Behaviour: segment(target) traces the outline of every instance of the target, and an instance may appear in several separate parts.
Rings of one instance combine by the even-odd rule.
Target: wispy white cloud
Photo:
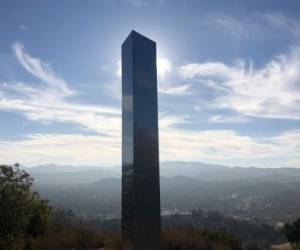
[[[69,100],[69,96],[75,96],[76,92],[71,89],[68,82],[55,74],[49,64],[45,64],[41,59],[33,57],[26,52],[22,44],[15,44],[13,48],[17,58],[24,69],[41,81],[39,85],[27,84],[23,82],[5,83],[0,84],[0,109],[22,113],[28,119],[43,122],[66,122],[76,124],[80,127],[97,133],[97,135],[57,134],[33,134],[23,139],[15,141],[0,141],[0,155],[1,163],[11,163],[18,161],[27,165],[33,165],[48,162],[77,165],[82,164],[100,165],[107,164],[120,164],[121,132],[121,123],[120,110],[112,107],[74,103]],[[261,69],[256,69],[251,65],[239,61],[230,66],[220,62],[213,62],[183,65],[180,69],[181,77],[190,81],[199,80],[206,82],[208,86],[222,94],[214,100],[216,106],[229,108],[241,113],[240,117],[248,116],[281,117],[299,119],[299,98],[299,51],[295,48],[289,55],[282,55],[272,60]],[[292,161],[297,158],[300,148],[300,130],[287,131],[271,138],[257,138],[241,134],[232,130],[197,130],[187,129],[185,125],[190,122],[188,117],[171,116],[163,114],[160,118],[160,138],[161,160],[180,160],[225,161],[235,165],[244,160],[253,164],[257,161],[278,157],[291,159],[290,166],[297,166]],[[227,122],[235,117],[216,116],[211,118],[213,122]],[[188,86],[171,93],[176,94],[187,91],[190,87]],[[277,167],[286,163],[282,160],[277,160]],[[281,112],[273,108],[279,106]]]
[[[188,122],[184,117],[169,116],[165,115],[160,118],[160,157],[162,161],[170,160],[174,160],[222,162],[227,162],[231,165],[242,165],[257,164],[263,167],[266,159],[273,159],[271,167],[288,166],[299,167],[299,162],[296,161],[300,147],[300,130],[296,130],[286,131],[276,136],[268,138],[255,138],[240,134],[232,130],[205,130],[201,131],[178,128],[178,125]],[[26,165],[35,165],[50,162],[60,164],[87,165],[120,165],[121,159],[121,137],[120,132],[114,139],[110,136],[67,134],[33,134],[19,141],[0,141],[0,155],[1,163],[11,163],[18,161]],[[285,159],[291,159],[288,163]]]
[[[252,120],[248,117],[242,116],[235,115],[237,116],[231,115],[214,115],[209,118],[209,121],[213,123],[246,123],[250,121]]]
[[[4,82],[0,84],[0,110],[22,113],[29,120],[37,121],[43,123],[48,123],[59,122],[76,124],[79,128],[87,130],[98,134],[94,136],[66,134],[37,134],[29,135],[27,138],[16,141],[0,141],[1,154],[0,158],[2,163],[12,163],[16,161],[30,165],[48,162],[76,164],[76,165],[89,163],[94,165],[100,162],[114,164],[119,160],[121,124],[120,115],[120,110],[116,108],[100,105],[79,104],[69,101],[68,98],[76,94],[69,86],[68,82],[57,76],[48,64],[37,58],[33,57],[26,52],[22,44],[16,43],[13,48],[16,57],[22,66],[26,71],[40,80],[39,84],[31,84],[20,82]]]
[[[281,41],[286,43],[288,36],[288,42],[292,44],[294,42],[298,43],[300,36],[300,26],[299,21],[283,14],[279,12],[257,12],[241,17],[240,15],[239,17],[223,14],[215,15],[211,15],[208,19],[209,25],[213,25],[213,28],[217,28],[222,33],[228,35],[232,38],[235,38],[231,41],[238,42],[261,41],[267,43],[271,42],[275,39],[285,39]]]
[[[271,159],[272,167],[286,166],[286,162],[282,159],[287,157],[292,160],[296,158],[299,153],[300,147],[300,143],[299,138],[300,134],[300,130],[285,131],[277,136],[266,138],[257,138],[240,134],[232,130],[206,130],[200,131],[183,129],[176,126],[178,120],[174,120],[173,124],[169,122],[166,126],[160,126],[160,138],[161,160],[181,160],[219,162],[226,162],[231,165],[242,165],[257,164],[262,167],[265,161]],[[292,162],[288,165],[295,167],[299,167],[296,162]]]
[[[145,7],[149,6],[153,2],[157,4],[162,5],[166,4],[167,0],[124,0],[124,1],[129,3],[130,4],[134,5],[136,7]]]
[[[27,25],[21,24],[17,26],[19,27],[18,28],[24,31],[30,30],[29,29],[29,27]]]
[[[143,7],[148,6],[149,2],[146,0],[125,0],[129,3],[137,7]]]
[[[296,36],[300,37],[300,26],[299,22],[280,13],[270,13],[272,12],[268,13],[258,14],[260,18],[261,18],[267,22],[272,26],[284,31],[287,33],[296,35]]]
[[[255,68],[252,62],[248,63],[242,60],[238,61],[232,65],[227,65],[221,62],[209,62],[194,64],[187,64],[180,67],[180,76],[185,79],[197,79],[203,81],[208,81],[215,91],[217,87],[222,92],[214,99],[213,104],[218,108],[227,108],[248,116],[290,119],[300,119],[300,63],[300,48],[292,48],[289,54],[282,54],[271,60],[263,67],[259,69]]]
[[[244,23],[240,20],[236,19],[231,16],[225,15],[221,15],[219,16],[213,17],[213,23],[214,23],[222,29],[225,29],[227,33],[228,32],[234,37],[238,39],[240,39],[248,37],[249,33],[247,28],[246,30]]]
[[[118,140],[113,140],[109,137],[94,135],[62,134],[32,134],[21,140],[17,141],[0,141],[0,164],[2,163],[11,164],[17,161],[24,165],[30,165],[28,166],[50,163],[78,165],[86,165],[88,164],[98,166],[107,166],[104,164],[115,165],[119,165],[121,153],[120,148],[120,137],[116,138]]]
[[[49,63],[42,62],[39,58],[35,58],[31,56],[25,51],[24,46],[20,42],[16,42],[13,46],[14,52],[18,60],[21,64],[28,72],[42,81],[52,88],[47,90],[54,96],[50,96],[53,98],[62,97],[67,97],[75,93],[68,86],[67,82],[61,78],[56,76],[51,68]]]
[[[18,112],[24,115],[27,119],[32,120],[49,123],[54,122],[63,122],[74,123],[84,128],[104,134],[112,136],[116,136],[119,132],[119,124],[120,110],[116,108],[100,105],[94,105],[73,103],[67,99],[77,93],[70,88],[68,82],[57,76],[51,68],[49,63],[45,63],[38,58],[33,57],[27,53],[21,43],[15,43],[13,49],[16,57],[22,66],[26,71],[40,80],[40,83],[34,85],[21,82],[4,82],[0,84],[0,110]]]
[[[197,76],[215,76],[219,78],[227,78],[233,75],[239,74],[240,69],[243,69],[242,65],[237,65],[237,67],[233,68],[228,67],[228,66],[221,62],[207,62],[202,64],[194,63],[188,64],[181,66],[180,70],[180,74],[182,78],[190,79],[194,78]]]
[[[173,95],[192,95],[192,92],[190,90],[191,86],[190,84],[186,84],[177,86],[169,86],[165,84],[159,84],[158,89],[159,92],[161,93]]]

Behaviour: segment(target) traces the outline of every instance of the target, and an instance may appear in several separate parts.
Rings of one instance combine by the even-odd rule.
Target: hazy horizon
[[[269,169],[286,169],[284,168],[300,169],[300,166],[291,167],[281,166],[276,167],[268,166],[257,166],[253,165],[243,166],[234,165],[216,164],[206,162],[198,161],[183,161],[177,160],[179,161],[164,161],[160,162],[160,165],[175,163],[178,164],[178,163],[185,164],[197,164],[208,167],[215,166],[219,166],[227,168],[243,168],[247,169],[248,168]],[[89,165],[85,164],[77,165],[69,164],[49,163],[42,163],[44,164],[34,165],[22,165],[21,163],[21,167],[28,168],[33,168],[47,166],[59,166],[79,168],[100,168],[117,169],[121,171],[121,163],[118,165]]]

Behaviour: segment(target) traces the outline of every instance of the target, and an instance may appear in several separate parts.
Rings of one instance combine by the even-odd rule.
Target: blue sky
[[[48,163],[105,166],[121,165],[121,103],[120,46],[131,30],[135,30],[158,42],[158,72],[160,139],[160,161],[176,160],[199,161],[237,166],[284,167],[300,167],[300,2],[287,0],[239,1],[120,0],[58,1],[8,1],[2,0],[0,11],[0,163],[10,164],[16,162],[29,166]]]

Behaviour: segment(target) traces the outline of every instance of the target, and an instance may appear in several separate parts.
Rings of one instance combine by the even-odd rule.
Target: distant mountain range
[[[176,209],[183,211],[189,211],[193,209],[218,210],[225,214],[249,218],[260,218],[269,221],[286,221],[300,217],[300,169],[290,168],[281,168],[231,167],[207,164],[199,162],[174,162],[162,162],[160,168],[161,176],[160,180],[162,208],[169,210]],[[97,214],[120,215],[121,195],[121,167],[91,167],[85,166],[79,167],[51,165],[44,165],[25,169],[34,179],[34,188],[40,193],[43,198],[49,199],[51,206],[71,208],[78,214],[93,215]]]
[[[174,161],[172,162],[163,162],[160,166],[160,175],[163,177],[170,177],[183,176],[204,181],[222,182],[244,180],[254,178],[280,182],[293,181],[300,181],[300,169],[294,168],[263,168],[251,167],[247,168],[243,167],[230,167],[219,165],[206,164],[201,162],[186,162]],[[52,185],[79,185],[90,184],[94,182],[108,178],[121,178],[121,167],[94,167],[84,166],[76,167],[72,166],[48,164],[24,169],[35,179],[35,184]]]
[[[44,165],[25,169],[34,179],[36,185],[62,185],[64,186],[89,184],[103,179],[110,178],[120,178],[120,171],[116,168],[106,168],[82,166],[78,167],[70,166],[64,166],[48,164],[49,165]]]

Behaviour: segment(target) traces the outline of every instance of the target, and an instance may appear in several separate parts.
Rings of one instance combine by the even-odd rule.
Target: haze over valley
[[[268,223],[275,225],[279,222],[288,222],[300,216],[300,169],[294,168],[281,168],[231,167],[207,164],[199,162],[176,162],[161,162],[161,190],[162,214],[167,215],[177,213],[189,213],[193,210],[201,209],[209,211],[217,210],[227,215],[238,217],[244,219],[253,219],[257,218]],[[114,167],[62,166],[49,164],[25,169],[34,179],[34,188],[45,198],[50,200],[50,204],[56,207],[72,208],[79,216],[100,217],[120,216],[121,194],[121,174],[120,167]]]

